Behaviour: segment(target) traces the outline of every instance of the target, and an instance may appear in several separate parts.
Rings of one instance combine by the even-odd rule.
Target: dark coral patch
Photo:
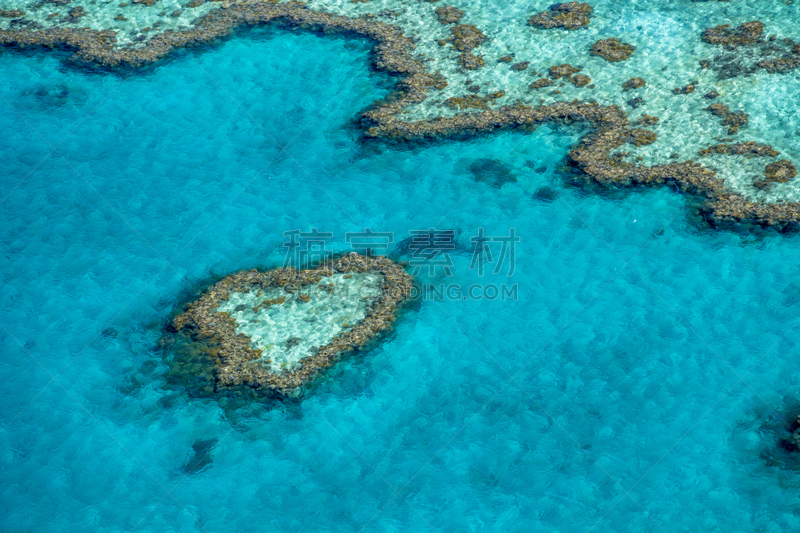
[[[436,9],[436,16],[440,23],[444,24],[448,24],[457,23],[464,16],[464,12],[461,10],[452,6],[447,5],[441,6]]]
[[[568,2],[551,5],[548,11],[541,12],[533,16],[529,21],[529,25],[537,28],[544,29],[560,28],[568,30],[574,30],[588,26],[592,12],[592,7],[588,3],[574,2]]]
[[[637,78],[632,78],[627,81],[623,83],[623,90],[628,91],[626,90],[631,90],[640,88],[646,85],[646,81],[644,79],[636,77]]]
[[[504,91],[500,91],[481,96],[473,94],[461,97],[453,97],[449,98],[443,102],[444,105],[452,109],[480,109],[484,110],[489,109],[488,103],[498,98],[505,96]]]
[[[722,119],[722,124],[728,126],[728,134],[733,135],[737,133],[741,127],[745,126],[748,122],[748,116],[746,113],[739,111],[731,111],[727,105],[723,104],[713,104],[704,109],[709,111],[714,115]]]
[[[574,67],[568,64],[562,64],[549,67],[548,72],[551,78],[555,79],[559,79],[563,77],[569,78],[574,74],[581,71],[581,67]]]
[[[758,143],[751,141],[746,142],[730,144],[723,143],[711,146],[699,151],[699,156],[720,155],[744,155],[754,157],[774,157],[779,155],[779,152],[773,149],[772,146]]]
[[[621,42],[614,38],[599,40],[591,46],[590,53],[592,55],[599,56],[608,61],[613,62],[628,60],[635,50],[635,46],[630,44]]]
[[[485,35],[476,27],[473,25],[461,24],[451,28],[451,32],[454,40],[453,43],[456,49],[462,52],[468,52],[475,48],[484,42],[486,39]]]
[[[515,183],[517,180],[510,167],[506,164],[498,160],[486,158],[482,158],[474,161],[469,165],[469,170],[476,182],[485,182],[495,188],[499,188],[508,183]]]
[[[795,167],[790,161],[784,159],[767,165],[764,174],[765,177],[754,182],[754,186],[760,189],[766,189],[775,183],[785,183],[789,181],[797,175],[797,171]]]
[[[579,74],[574,76],[570,78],[570,82],[577,87],[583,87],[587,85],[591,82],[591,78],[588,76]]]
[[[757,41],[761,36],[765,25],[759,21],[752,21],[741,25],[736,28],[731,29],[730,25],[722,25],[704,30],[701,37],[703,41],[709,44],[725,46],[737,46],[745,44],[751,44]]]
[[[545,78],[540,78],[530,85],[530,89],[539,89],[555,85],[552,80]]]
[[[459,55],[458,59],[460,64],[464,69],[471,70],[477,70],[485,66],[485,60],[481,57],[474,54],[470,52],[464,52]]]

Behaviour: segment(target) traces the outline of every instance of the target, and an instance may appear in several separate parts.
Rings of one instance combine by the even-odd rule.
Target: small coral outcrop
[[[701,37],[703,41],[709,44],[725,46],[737,46],[755,43],[762,35],[764,28],[764,24],[759,21],[751,21],[743,24],[735,28],[731,29],[730,25],[722,25],[704,30]]]
[[[567,3],[559,3],[551,5],[549,10],[534,15],[529,21],[529,25],[542,29],[546,29],[559,28],[569,30],[574,30],[588,26],[590,22],[589,18],[593,11],[591,5],[587,3],[577,2],[569,2]]]
[[[452,6],[447,5],[441,6],[436,9],[436,16],[439,22],[443,24],[450,24],[457,23],[464,16],[464,12],[461,10]]]
[[[608,61],[613,62],[625,61],[630,58],[636,47],[630,44],[621,42],[614,38],[610,38],[597,41],[591,46],[590,53],[592,55],[599,56]]]
[[[764,178],[754,181],[754,187],[761,189],[767,189],[775,183],[785,183],[791,180],[797,175],[797,171],[794,165],[789,161],[785,159],[766,165],[764,174]]]
[[[309,383],[319,372],[335,363],[343,354],[364,346],[394,323],[398,307],[411,295],[412,279],[400,265],[383,256],[363,256],[352,253],[312,269],[281,268],[267,271],[249,270],[229,275],[211,286],[172,320],[171,327],[175,339],[167,360],[172,368],[171,375],[189,383],[200,383],[201,394],[252,391],[259,395],[280,396],[299,392],[298,388]]]

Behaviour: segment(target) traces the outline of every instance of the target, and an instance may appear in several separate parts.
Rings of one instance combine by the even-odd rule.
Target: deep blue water
[[[552,129],[409,149],[362,144],[351,123],[358,111],[388,92],[392,80],[368,72],[368,43],[260,30],[205,52],[190,52],[145,74],[123,77],[65,69],[54,55],[0,53],[0,158],[3,163],[0,203],[0,343],[3,386],[0,440],[0,531],[98,531],[342,531],[788,531],[800,527],[800,476],[775,448],[781,420],[796,407],[800,370],[797,364],[800,238],[715,231],[696,225],[683,197],[667,190],[601,193],[566,186],[559,165],[579,132]],[[452,283],[517,283],[518,301],[426,301],[409,311],[380,348],[342,363],[302,401],[261,409],[223,410],[219,403],[168,386],[157,342],[170,311],[205,280],[237,269],[281,264],[283,231],[314,228],[335,233],[330,249],[345,249],[344,233],[368,227],[406,237],[410,229],[461,228],[464,243],[482,226],[490,236],[517,231],[516,270],[511,278],[469,270],[469,254],[455,253]],[[508,166],[516,182],[477,181],[469,167],[484,157]],[[192,474],[184,467],[200,439],[218,439],[210,466]]]

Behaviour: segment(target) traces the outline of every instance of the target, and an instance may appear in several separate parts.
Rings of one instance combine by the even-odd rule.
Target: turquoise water
[[[0,53],[0,132],[3,184],[0,199],[0,342],[3,376],[0,442],[1,531],[240,531],[788,531],[800,526],[800,476],[775,448],[780,421],[798,406],[797,326],[800,286],[795,279],[800,240],[791,236],[716,232],[697,224],[685,198],[667,190],[603,193],[570,187],[560,163],[579,131],[543,128],[530,135],[507,134],[460,143],[397,149],[360,142],[352,117],[391,87],[391,79],[368,73],[368,43],[264,30],[204,52],[187,53],[143,75],[122,77],[64,69],[55,56]],[[454,252],[453,283],[518,283],[518,301],[425,301],[411,308],[379,348],[341,363],[302,401],[225,410],[213,399],[198,399],[169,384],[157,342],[171,310],[207,279],[243,268],[282,264],[282,231],[314,228],[335,233],[330,249],[345,249],[344,232],[368,227],[406,237],[409,230],[460,228],[463,244],[483,226],[487,235],[507,235],[513,226],[519,236],[514,277],[469,271],[469,254]],[[475,161],[496,158],[517,180],[474,179]],[[193,468],[193,444],[214,441],[206,468]]]

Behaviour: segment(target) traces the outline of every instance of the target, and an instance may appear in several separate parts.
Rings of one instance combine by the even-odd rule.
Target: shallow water
[[[64,69],[53,55],[0,54],[0,129],[0,152],[5,168],[0,207],[0,345],[3,376],[0,442],[0,528],[4,531],[566,531],[789,531],[800,525],[800,476],[775,449],[780,419],[796,410],[799,373],[795,358],[800,285],[795,280],[800,240],[793,236],[720,233],[696,224],[686,199],[668,190],[600,193],[569,187],[560,162],[580,132],[544,127],[529,135],[511,133],[465,142],[399,149],[361,143],[351,118],[392,86],[385,77],[368,73],[367,43],[259,30],[209,51],[187,53],[145,75],[122,78]],[[329,250],[346,250],[345,231],[394,231],[396,244],[412,230],[462,229],[451,277],[423,278],[423,283],[518,285],[518,300],[425,300],[408,311],[380,347],[338,364],[302,401],[234,410],[169,387],[157,341],[171,311],[208,279],[240,269],[283,264],[282,231],[333,231]],[[482,226],[488,236],[519,235],[514,273],[470,270],[469,240]],[[516,180],[486,180],[474,172],[476,160],[498,159]]]
[[[327,344],[342,331],[347,331],[365,318],[370,303],[375,301],[380,295],[381,274],[350,274],[338,273],[324,278],[320,283],[330,288],[313,285],[302,293],[288,294],[281,288],[251,290],[243,293],[235,292],[216,309],[220,312],[227,312],[237,323],[236,332],[249,337],[251,347],[262,352],[261,361],[270,365],[272,372],[298,368],[301,358],[313,355],[313,350]],[[304,302],[298,298],[301,294],[310,299]],[[271,304],[262,308],[265,301]]]

